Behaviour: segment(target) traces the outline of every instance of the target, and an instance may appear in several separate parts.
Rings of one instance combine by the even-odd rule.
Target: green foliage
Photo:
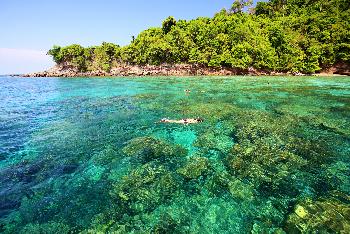
[[[122,47],[109,43],[104,43],[100,46],[87,48],[76,45],[64,47],[55,46],[48,52],[56,63],[74,67],[81,71],[88,70],[103,70],[108,72],[114,65],[119,63],[159,65],[163,63],[190,63],[213,67],[230,67],[244,70],[250,68],[265,69],[273,71],[314,73],[338,63],[350,62],[350,16],[349,3],[344,0],[321,1],[293,0],[271,0],[267,2],[258,2],[252,15],[243,11],[252,4],[252,0],[235,0],[230,10],[222,10],[212,18],[201,17],[193,20],[176,20],[171,16],[166,19],[159,28],[150,28],[140,33],[129,45]]]
[[[165,34],[166,34],[171,31],[172,27],[176,25],[176,21],[174,17],[170,16],[164,21],[163,21],[162,25],[162,29]]]
[[[167,62],[171,62],[171,48],[169,44],[164,37],[162,29],[158,28],[151,28],[144,31],[136,38],[134,42],[127,47],[123,52],[122,58],[130,60],[128,62],[139,64],[147,64],[158,65]]]
[[[61,47],[59,46],[54,45],[53,48],[48,51],[47,54],[52,56],[54,61],[54,62],[58,63],[62,63],[61,62],[63,58],[62,59],[62,54],[60,53],[61,51]]]
[[[257,15],[261,15],[263,14],[268,15],[272,15],[273,13],[273,9],[270,3],[268,2],[257,2],[255,9],[255,14]]]
[[[53,48],[48,51],[48,54],[51,55],[56,63],[59,64],[70,67],[74,67],[80,71],[92,70],[97,69],[107,71],[109,71],[112,65],[113,61],[117,60],[120,56],[120,51],[119,46],[114,44],[110,43],[103,42],[101,46],[85,48],[79,45],[75,44],[65,47],[54,46]]]
[[[64,61],[76,67],[80,70],[84,70],[86,67],[85,53],[85,49],[82,46],[75,44],[68,46],[61,49],[60,53],[61,55],[64,59]]]
[[[242,13],[242,12],[245,6],[246,7],[250,6],[254,3],[253,2],[252,0],[235,0],[231,7],[230,11],[234,13]]]
[[[94,59],[93,59],[95,64],[94,64],[97,68],[105,71],[109,71],[111,69],[112,63],[115,60],[120,56],[120,53],[119,46],[112,43],[103,42],[101,46],[95,48],[93,54]]]

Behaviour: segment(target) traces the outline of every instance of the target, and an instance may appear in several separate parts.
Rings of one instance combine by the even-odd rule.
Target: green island
[[[248,7],[252,5],[252,0],[240,0],[234,2],[229,10],[224,9],[216,14],[213,18],[202,17],[192,20],[177,20],[172,17],[167,18],[160,27],[150,28],[140,33],[137,37],[133,37],[129,45],[121,47],[115,44],[105,42],[100,45],[85,48],[77,44],[70,45],[65,47],[55,46],[48,51],[58,66],[54,69],[45,73],[32,74],[32,76],[89,76],[99,75],[103,76],[138,75],[216,75],[252,74],[259,75],[283,74],[287,73],[292,74],[337,73],[350,75],[350,43],[350,4],[348,0],[273,0],[266,2],[258,2],[255,8],[249,8],[249,12],[243,12],[244,7]]]

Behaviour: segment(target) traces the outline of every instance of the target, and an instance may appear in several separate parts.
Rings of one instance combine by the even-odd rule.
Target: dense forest
[[[223,9],[212,18],[202,17],[189,21],[176,19],[169,17],[163,22],[161,27],[150,28],[140,33],[129,45],[122,47],[116,44],[103,42],[100,46],[85,47],[75,44],[64,47],[55,46],[48,52],[57,64],[76,68],[80,71],[86,71],[101,70],[108,71],[117,64],[159,65],[164,63],[171,64],[196,64],[211,67],[226,67],[240,69],[252,68],[272,71],[314,73],[338,63],[350,63],[350,0],[271,0],[267,2],[259,2],[253,9],[251,0],[235,0],[230,9]]]

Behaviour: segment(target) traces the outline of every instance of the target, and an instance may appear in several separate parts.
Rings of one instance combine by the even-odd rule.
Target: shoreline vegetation
[[[328,1],[318,0],[271,0],[267,2],[258,2],[254,8],[251,0],[235,0],[230,9],[223,9],[212,17],[201,17],[191,20],[177,20],[171,16],[164,20],[161,27],[150,28],[140,33],[137,37],[133,36],[130,44],[125,46],[104,42],[99,46],[85,47],[75,44],[63,47],[54,45],[48,52],[56,63],[55,67],[43,72],[32,73],[24,75],[37,77],[62,76],[70,77],[81,76],[160,76],[174,75],[178,76],[199,75],[274,75],[335,74],[350,75],[350,7],[350,2],[346,0],[332,0]]]

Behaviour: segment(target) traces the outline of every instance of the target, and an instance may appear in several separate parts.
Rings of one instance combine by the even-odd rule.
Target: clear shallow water
[[[11,233],[86,233],[107,232],[130,233],[291,233],[319,231],[348,233],[350,229],[350,157],[350,79],[345,77],[333,78],[258,77],[216,78],[129,78],[111,79],[89,78],[60,79],[52,78],[20,78],[0,77],[0,232]],[[189,126],[156,123],[162,118],[167,117],[174,119],[199,117],[205,118],[203,123]],[[191,89],[191,94],[185,94],[184,89]]]

